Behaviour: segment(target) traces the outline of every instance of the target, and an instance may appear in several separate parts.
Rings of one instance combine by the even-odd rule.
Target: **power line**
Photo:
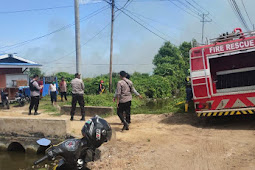
[[[0,47],[0,49],[9,48],[7,49],[6,50],[6,51],[9,50],[19,47],[36,40],[49,36],[53,34],[61,31],[71,27],[75,25],[75,23],[71,23],[73,24],[69,24],[62,27],[49,33],[33,38],[22,42],[17,43],[12,45],[8,45],[6,46]],[[80,19],[80,23],[81,22],[94,16],[100,13],[109,8],[110,7],[105,6],[101,8],[84,17]],[[10,48],[7,47],[12,47]]]
[[[18,13],[27,12],[42,11],[57,9],[70,8],[75,7],[71,5],[66,5],[68,6],[59,6],[53,7],[43,8],[29,9],[20,10],[10,11],[0,11],[0,14],[7,14]]]
[[[127,0],[126,3],[119,9],[123,9],[133,1],[134,0]],[[117,9],[117,11],[118,11],[118,10]],[[116,12],[116,11],[115,10],[115,12]]]
[[[106,25],[97,33],[84,43],[80,46],[82,47],[87,44],[95,38],[100,34],[102,33],[100,32],[102,32],[111,24],[109,23]],[[63,59],[67,57],[71,54],[75,52],[75,50],[73,50],[73,51],[67,54],[63,57],[61,57],[51,61],[52,63],[56,61],[60,61],[58,60]],[[115,18],[116,21],[117,17],[122,13],[118,13]],[[127,7],[129,4],[126,6]]]
[[[137,18],[142,22],[153,28],[163,35],[169,37],[171,39],[173,39],[178,42],[178,40],[173,37],[172,37],[161,31],[155,27],[148,23],[143,20],[137,16],[138,15],[129,10],[125,9],[125,11],[129,12],[130,14]]]
[[[200,12],[195,9],[191,8],[190,6],[179,0],[176,1],[178,2],[187,9],[189,10],[194,14],[199,16],[200,14]]]
[[[245,28],[248,32],[250,30],[247,24],[247,23],[244,18],[235,0],[229,0],[229,2],[237,17],[241,23]]]
[[[209,13],[209,11],[207,10],[199,4],[194,0],[192,0],[193,2],[207,13]]]
[[[163,22],[161,22],[155,19],[150,18],[139,13],[129,10],[127,10],[134,14],[143,18],[147,20],[149,20],[153,22],[157,23],[161,25],[169,28],[169,25]],[[184,28],[177,27],[179,28],[175,27],[174,28],[174,29],[182,31],[186,31],[185,30]],[[193,32],[193,33],[201,35],[200,34],[202,33],[197,32]]]
[[[169,41],[168,40],[164,38],[150,29],[145,26],[132,17],[124,11],[121,9],[118,10],[122,11],[122,13],[129,17],[131,19],[138,24],[153,34],[157,36],[163,40],[165,41]],[[118,9],[117,6],[116,8]]]
[[[199,19],[201,18],[191,13],[185,9],[181,7],[172,1],[170,0],[168,0],[169,2],[173,4],[180,9],[186,13],[198,19]]]
[[[82,47],[85,46],[87,44],[95,38],[103,31],[111,24],[109,23],[106,25],[101,29],[100,30],[99,32],[98,32],[89,39],[84,43],[80,46]],[[52,63],[56,61],[59,61],[60,59],[64,59],[64,58],[69,56],[71,54],[75,52],[77,50],[74,50],[70,52],[63,57],[61,57],[51,61]]]
[[[186,0],[185,0],[186,2],[187,3],[196,10],[199,12],[197,13],[204,13],[202,10],[197,7],[195,6],[197,5],[193,5],[190,1]],[[209,12],[208,11],[208,13],[209,13]]]
[[[254,27],[254,25],[251,20],[249,15],[248,14],[246,7],[243,1],[244,0],[241,0],[243,6],[247,16],[249,20],[251,25],[253,26],[251,27]],[[255,28],[253,28],[253,29],[254,29]]]

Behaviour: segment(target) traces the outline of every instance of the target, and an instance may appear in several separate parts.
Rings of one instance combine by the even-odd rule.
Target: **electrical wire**
[[[178,0],[176,1],[178,2],[187,9],[195,15],[199,16],[200,17],[201,16],[200,12],[195,9],[192,8],[188,5],[182,1]]]
[[[100,30],[99,32],[98,32],[89,39],[84,43],[80,46],[82,47],[85,46],[87,44],[95,38],[100,34],[102,33],[100,32],[102,32],[111,24],[109,23],[106,25],[101,29]],[[67,57],[71,54],[75,52],[77,50],[74,50],[70,52],[63,57],[63,56],[54,60],[51,61],[52,63],[56,61],[58,61]]]
[[[159,24],[168,28],[171,26],[163,22],[158,21],[158,20],[150,18],[139,13],[129,10],[127,11],[130,11],[132,13],[145,19]],[[181,31],[185,31],[185,29],[183,28],[177,27],[179,28],[174,27],[174,29]],[[193,32],[191,33],[200,34],[198,35],[202,34],[198,32]]]
[[[207,13],[209,13],[209,11],[207,10],[194,0],[192,0],[193,2]]]
[[[200,20],[200,17],[197,16],[191,13],[185,9],[181,7],[172,1],[170,0],[167,1],[171,3],[186,13]]]
[[[69,5],[67,6],[60,6],[52,7],[44,8],[30,9],[19,10],[13,11],[0,11],[0,14],[7,14],[18,13],[27,12],[42,11],[57,9],[70,8],[75,6]]]
[[[129,4],[134,0],[127,0],[126,3],[119,9],[124,9],[128,4],[129,2]],[[116,12],[116,11],[115,10],[115,12]]]
[[[124,14],[138,24],[153,34],[165,41],[169,41],[168,40],[164,38],[150,29],[139,22],[131,16],[121,9],[120,9],[116,7],[118,9],[121,11],[122,11],[123,15]]]
[[[185,0],[187,4],[188,4],[196,10],[199,12],[197,13],[205,13],[203,11],[191,3],[190,1],[186,0]],[[208,11],[208,13],[209,13],[209,12]]]
[[[137,18],[142,22],[146,24],[154,29],[163,35],[169,37],[171,39],[173,39],[178,42],[180,41],[175,38],[171,36],[170,36],[167,34],[161,31],[155,27],[141,19],[138,15],[127,9],[124,10],[130,13],[128,14],[130,14]]]
[[[248,32],[250,30],[247,24],[247,23],[244,18],[235,0],[229,0],[229,2],[231,6],[237,17],[241,23],[245,28]]]
[[[0,48],[1,49],[5,49],[5,52],[6,51],[22,46],[28,43],[30,43],[34,41],[42,38],[47,37],[51,35],[66,29],[71,27],[75,25],[75,23],[71,23],[73,24],[69,24],[62,27],[51,32],[34,38],[21,42],[11,45],[9,45],[1,47]],[[80,23],[81,22],[94,16],[95,16],[100,13],[109,8],[110,7],[105,6],[101,8],[84,17],[80,19]],[[7,49],[6,49],[4,48],[9,48]],[[12,47],[10,48],[7,47]]]
[[[110,24],[109,22],[107,25],[103,27],[100,31],[93,36],[83,44],[80,46],[82,47],[89,43],[91,41],[98,36],[98,35],[102,33],[102,31],[106,29]],[[58,61],[67,57],[71,54],[72,54],[77,50],[74,50],[70,52],[63,57],[63,56],[52,61],[50,62],[54,63],[52,62]],[[121,13],[118,13],[115,18],[116,19]],[[63,63],[58,63],[61,64],[65,64]],[[110,3],[106,1],[108,4]],[[126,5],[127,6],[130,4]],[[48,67],[50,67],[49,65]]]
[[[82,47],[89,43],[90,42],[100,34],[102,33],[102,31],[106,29],[110,24],[109,22],[107,25],[103,27],[100,31],[93,36],[83,44],[80,46]],[[56,61],[58,61],[67,57],[71,54],[75,52],[77,50],[73,50],[73,51],[67,54],[63,57],[63,56],[52,61],[51,61],[52,63]],[[115,19],[116,21],[117,17],[123,12],[120,12],[116,15]],[[123,9],[127,7],[129,5],[130,5],[130,4],[132,0],[130,2],[130,3],[125,5],[125,7]],[[106,2],[109,4],[110,3],[104,0]],[[65,64],[63,63],[58,63],[61,64]],[[45,66],[48,67],[52,67],[50,66]]]
[[[250,23],[252,26],[253,27],[254,26],[248,13],[245,5],[243,1],[244,0],[241,0],[243,6],[245,11]]]

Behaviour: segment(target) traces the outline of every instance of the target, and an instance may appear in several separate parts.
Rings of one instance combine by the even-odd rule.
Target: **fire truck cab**
[[[203,116],[219,116],[255,114],[255,32],[251,32],[243,33],[240,28],[236,28],[231,34],[225,34],[216,39],[212,39],[210,44],[201,46],[195,47],[190,50],[190,75],[193,94],[193,99],[196,111],[198,117]]]

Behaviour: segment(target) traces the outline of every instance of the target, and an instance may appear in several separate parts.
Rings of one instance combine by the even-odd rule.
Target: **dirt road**
[[[106,170],[115,169],[133,169],[142,170],[153,169],[194,170],[204,170],[241,169],[255,169],[255,116],[243,117],[224,117],[205,119],[200,119],[191,114],[175,114],[147,115],[132,115],[132,121],[129,131],[121,132],[122,126],[117,116],[113,116],[106,118],[111,125],[115,132],[115,138],[109,143],[104,144],[101,148],[102,154],[101,160],[89,164],[90,169],[102,169]],[[0,111],[0,115],[26,116],[26,109],[13,108],[13,111]],[[71,123],[72,133],[79,135],[84,122],[74,121]],[[43,113],[37,118],[49,117],[47,113]],[[75,117],[77,121],[80,117]],[[68,116],[60,116],[68,118]]]
[[[93,163],[89,166],[93,169],[169,169],[206,170],[210,169],[214,170],[231,169],[255,169],[255,117],[244,118],[238,117],[212,119],[204,120],[200,120],[196,117],[190,114],[177,114],[173,115],[133,115],[130,131],[120,132],[121,125],[118,124],[119,120],[116,116],[107,119],[116,131],[116,141],[112,143],[106,144],[102,147],[102,161]]]

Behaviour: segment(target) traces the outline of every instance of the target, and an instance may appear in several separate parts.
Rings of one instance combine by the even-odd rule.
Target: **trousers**
[[[66,92],[60,92],[61,96],[61,101],[63,101],[63,97],[64,97],[66,101],[67,99]]]
[[[127,123],[131,123],[131,118],[130,114],[131,108],[131,101],[129,101],[125,103],[119,103],[118,106],[117,113],[119,117],[122,122],[126,121]],[[124,118],[124,111],[126,115],[126,118]]]
[[[31,112],[34,107],[35,112],[37,112],[39,104],[39,96],[31,96],[31,99],[29,108],[29,112]]]
[[[85,116],[85,111],[84,104],[85,106],[84,99],[83,95],[76,94],[72,94],[72,107],[70,115],[73,116],[74,116],[76,108],[76,106],[77,102],[78,102],[80,106],[82,118],[83,117]]]
[[[51,100],[52,104],[54,102],[57,102],[57,95],[56,91],[52,92],[54,91],[50,92]]]

